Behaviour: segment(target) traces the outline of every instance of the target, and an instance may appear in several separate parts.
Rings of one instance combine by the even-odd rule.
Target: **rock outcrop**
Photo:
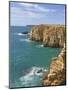
[[[47,77],[44,78],[43,83],[44,86],[50,86],[61,85],[65,85],[66,83],[66,72],[65,68],[66,70],[65,64],[66,60],[65,62],[66,58],[65,59],[66,55],[65,57],[66,53],[66,51],[64,47],[61,52],[58,56],[58,57],[51,59],[54,61],[52,61],[50,69],[48,74]]]
[[[50,68],[50,69],[47,75],[43,75],[45,76],[42,83],[44,87],[45,86],[49,86],[60,85],[65,85],[66,83],[66,72],[65,68],[66,70],[65,64],[66,66],[66,57],[65,59],[66,55],[65,42],[66,44],[65,40],[66,42],[65,37],[66,37],[65,34],[66,34],[65,31],[65,26],[61,25],[36,25],[34,26],[33,27],[30,33],[30,39],[35,41],[42,42],[45,47],[56,47],[54,48],[59,47],[63,47],[62,51],[61,52],[58,56],[59,57],[54,57],[52,60],[52,62]]]
[[[53,47],[63,47],[65,40],[65,27],[62,25],[37,25],[33,26],[31,31],[30,34],[30,39],[35,41],[39,41],[43,43],[44,46]]]

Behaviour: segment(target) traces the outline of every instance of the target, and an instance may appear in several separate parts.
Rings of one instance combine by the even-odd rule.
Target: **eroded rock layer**
[[[63,47],[65,40],[65,27],[62,25],[37,25],[33,26],[33,27],[30,33],[30,39],[35,41],[39,41],[43,42],[44,47],[45,46],[56,47]]]
[[[47,75],[44,75],[44,78],[42,82],[43,86],[48,86],[61,85],[65,85],[66,83],[66,66],[65,68],[66,62],[66,57],[65,59],[66,55],[65,42],[66,44],[65,40],[66,42],[65,37],[66,37],[65,34],[66,33],[65,30],[65,26],[61,25],[37,25],[33,26],[33,27],[30,33],[30,39],[35,41],[42,42],[45,47],[56,47],[54,48],[59,47],[63,47],[62,51],[61,52],[58,56],[59,57],[56,57],[52,58],[52,62],[50,68],[50,69]]]
[[[66,70],[65,66],[65,62],[66,58],[65,57],[66,51],[64,47],[61,52],[58,56],[58,57],[52,59],[52,61],[50,69],[48,74],[47,77],[44,78],[43,83],[44,86],[48,86],[61,85],[65,85],[66,83],[66,72],[65,68]]]

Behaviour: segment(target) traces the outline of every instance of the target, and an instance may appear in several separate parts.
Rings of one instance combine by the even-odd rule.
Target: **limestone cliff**
[[[47,77],[44,78],[43,83],[44,86],[48,86],[61,85],[65,85],[66,81],[66,75],[65,77],[66,73],[65,70],[66,72],[65,68],[66,70],[65,65],[65,59],[66,61],[65,56],[66,52],[64,47],[61,52],[58,56],[57,58],[53,58],[53,60],[51,64],[50,70],[47,76]]]
[[[65,40],[65,27],[62,25],[37,25],[33,26],[33,27],[30,33],[30,39],[36,41],[41,41],[42,42],[44,46],[57,47],[63,47]]]
[[[50,68],[50,69],[47,76],[43,75],[45,76],[42,83],[44,86],[48,86],[61,85],[65,85],[66,81],[66,76],[65,78],[66,72],[65,63],[66,57],[65,59],[66,52],[65,45],[64,44],[66,40],[65,39],[65,26],[61,25],[37,25],[33,26],[33,27],[30,33],[30,39],[36,41],[42,42],[45,47],[47,46],[48,47],[63,47],[62,51],[61,52],[58,56],[58,57],[53,58],[52,61]]]

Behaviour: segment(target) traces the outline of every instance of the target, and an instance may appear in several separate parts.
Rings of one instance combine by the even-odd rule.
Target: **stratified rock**
[[[39,41],[43,41],[43,31],[45,26],[43,25],[36,25],[34,26],[33,26],[31,31],[30,34],[30,39],[32,40]]]
[[[33,26],[33,27],[30,33],[30,39],[36,41],[42,42],[45,47],[56,47],[54,48],[59,47],[64,47],[61,52],[58,56],[59,57],[54,57],[52,60],[52,61],[49,72],[47,75],[43,75],[45,76],[42,84],[44,85],[42,86],[48,86],[61,85],[65,85],[66,83],[66,72],[65,68],[66,70],[65,63],[65,59],[66,61],[65,54],[66,56],[65,41],[66,41],[65,38],[65,26],[61,25],[37,25]]]
[[[66,70],[65,65],[65,59],[66,61],[65,55],[66,51],[65,53],[65,48],[63,48],[61,52],[58,56],[59,57],[55,58],[55,61],[54,58],[51,64],[50,70],[47,76],[47,78],[44,78],[43,83],[44,86],[48,86],[61,85],[65,85],[66,83],[66,72],[65,68]]]
[[[35,41],[39,41],[43,43],[46,48],[46,46],[53,47],[63,47],[65,40],[65,27],[62,25],[37,25],[33,26],[33,27],[30,34],[30,39]]]

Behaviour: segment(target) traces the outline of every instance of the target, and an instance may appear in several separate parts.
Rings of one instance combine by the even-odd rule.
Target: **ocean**
[[[21,33],[26,31],[30,32],[31,31],[31,27],[25,26],[11,26],[9,32],[10,30],[10,34],[9,43],[10,41],[9,50],[10,50],[9,53],[10,53],[9,56],[9,78],[10,88],[29,87],[38,86],[42,86],[43,74],[43,72],[47,72],[49,70],[51,62],[52,62],[52,58],[55,57],[57,57],[61,50],[61,48],[57,48],[43,47],[42,43],[40,42],[31,41],[29,38],[29,35],[27,34],[21,34]]]

